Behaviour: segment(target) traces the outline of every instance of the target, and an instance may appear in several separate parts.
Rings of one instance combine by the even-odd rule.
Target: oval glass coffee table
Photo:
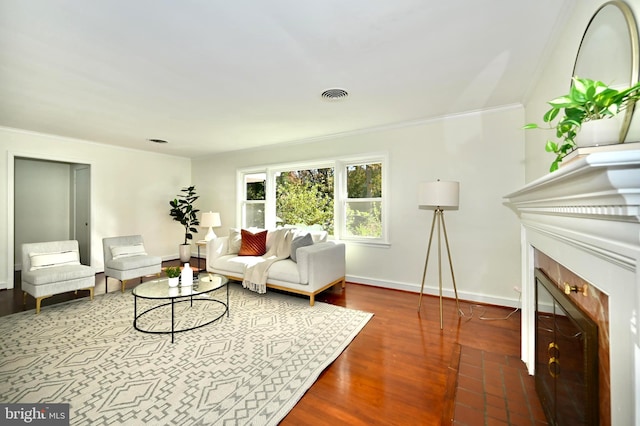
[[[140,332],[155,334],[171,334],[171,340],[173,344],[175,333],[184,332],[206,326],[222,318],[225,314],[229,317],[229,292],[228,279],[222,275],[200,273],[200,279],[190,286],[169,287],[167,278],[142,283],[133,289],[134,301],[134,328]],[[221,313],[214,318],[190,327],[175,329],[175,305],[179,303],[189,303],[192,308],[194,302],[203,303],[213,303],[222,305],[223,309]],[[141,318],[148,316],[157,309],[167,306],[171,306],[171,330],[156,330],[141,327],[139,323]],[[145,309],[138,313],[138,299],[149,299],[161,302]],[[211,293],[226,286],[226,301],[214,298]]]

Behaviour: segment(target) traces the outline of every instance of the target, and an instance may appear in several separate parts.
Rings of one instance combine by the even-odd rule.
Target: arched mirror
[[[603,4],[595,13],[587,26],[580,45],[574,66],[573,76],[601,81],[615,88],[630,87],[638,82],[639,62],[638,29],[632,12],[626,2],[615,0]],[[640,120],[633,118],[634,108],[628,108],[620,121],[620,137],[619,142],[632,141],[640,141]]]

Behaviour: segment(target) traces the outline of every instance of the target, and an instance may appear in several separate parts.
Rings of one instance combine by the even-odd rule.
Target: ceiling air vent
[[[322,92],[321,96],[323,99],[332,101],[344,99],[348,96],[348,92],[346,90],[337,88],[331,88],[333,89],[328,89]]]

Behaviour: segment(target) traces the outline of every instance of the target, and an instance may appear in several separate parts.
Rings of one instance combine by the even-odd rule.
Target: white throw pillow
[[[147,255],[143,243],[138,244],[121,246],[112,246],[110,247],[113,259],[118,259],[128,257],[143,255]]]
[[[323,230],[321,231],[311,231],[309,232],[311,235],[314,243],[327,242],[328,232]]]
[[[242,241],[241,238],[241,230],[237,228],[230,228],[229,231],[228,246],[228,250],[226,254],[238,254],[240,250]]]
[[[79,265],[79,252],[74,250],[70,251],[45,253],[29,253],[31,266],[30,267],[30,271],[46,268],[70,265]]]

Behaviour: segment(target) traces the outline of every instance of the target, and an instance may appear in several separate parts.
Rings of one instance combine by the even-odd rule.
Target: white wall
[[[15,199],[14,212],[14,242],[15,264],[20,264],[21,243],[44,241],[52,241],[69,239],[71,235],[69,219],[70,215],[71,165],[66,163],[39,161],[28,159],[15,159],[14,179],[15,187],[15,192],[22,195]]]
[[[350,281],[419,292],[432,216],[432,212],[417,209],[417,187],[419,182],[434,180],[457,180],[461,182],[460,210],[445,213],[460,298],[515,306],[518,302],[513,286],[520,286],[520,229],[517,216],[503,204],[502,197],[524,185],[524,154],[523,133],[520,129],[524,121],[523,108],[517,107],[445,118],[407,127],[334,137],[308,143],[282,145],[265,149],[241,151],[197,159],[192,162],[194,182],[202,190],[201,209],[220,212],[223,226],[215,231],[219,235],[227,235],[227,227],[236,226],[235,174],[239,168],[384,151],[389,153],[390,189],[390,248],[351,244],[347,245],[347,274]],[[431,293],[437,292],[437,264],[430,262],[426,285]],[[448,296],[453,296],[448,270],[443,262],[445,277],[444,286]]]
[[[568,92],[575,61],[582,37],[593,14],[605,2],[601,0],[581,0],[575,4],[571,15],[555,45],[549,54],[545,62],[536,85],[525,102],[525,114],[526,122],[535,122],[542,125],[542,116],[550,108],[546,102]],[[526,147],[525,156],[526,160],[525,173],[526,182],[530,182],[548,173],[549,167],[555,156],[545,152],[544,147],[547,139],[554,136],[547,131],[537,130],[530,130],[525,132]],[[631,8],[636,18],[640,17],[640,1],[625,1]]]
[[[191,162],[186,158],[120,148],[88,142],[4,128],[0,128],[0,188],[0,241],[5,242],[0,245],[0,288],[5,287],[13,281],[13,261],[14,163],[15,157],[37,158],[74,163],[91,164],[91,208],[92,226],[91,265],[103,271],[102,237],[132,234],[142,234],[149,253],[168,259],[177,257],[179,245],[183,237],[183,228],[169,217],[169,200],[174,198],[181,188],[191,184]]]

